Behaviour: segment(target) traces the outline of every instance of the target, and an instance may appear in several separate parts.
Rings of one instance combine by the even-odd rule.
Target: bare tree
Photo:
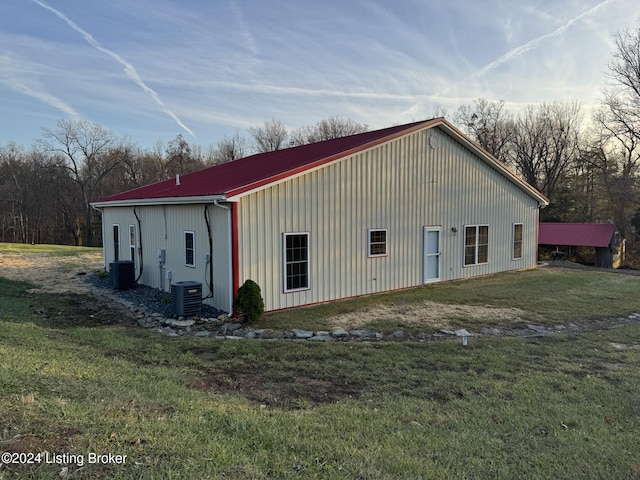
[[[194,157],[191,147],[181,134],[178,134],[175,139],[169,142],[166,149],[166,172],[169,177],[173,177],[177,174],[187,173],[198,170],[205,164]]]
[[[215,165],[232,161],[246,156],[248,151],[246,138],[242,137],[237,131],[232,137],[226,136],[217,142],[213,156],[213,160],[212,164]]]
[[[352,120],[345,120],[339,117],[332,116],[327,119],[322,120],[313,125],[303,127],[291,133],[291,140],[293,145],[301,145],[343,137],[366,132],[369,130],[367,124],[360,124]]]
[[[523,114],[517,116],[514,125],[514,131],[510,146],[511,162],[526,181],[552,199],[557,183],[567,171],[572,161],[576,159],[579,154],[581,119],[581,106],[576,102],[555,102],[550,104],[544,103],[536,108],[529,106]]]
[[[255,150],[259,153],[262,153],[279,150],[287,146],[286,142],[288,138],[288,132],[285,126],[279,121],[273,119],[270,121],[265,121],[262,126],[254,127],[250,127],[249,131],[254,141]]]
[[[612,218],[626,236],[632,232],[631,219],[640,202],[638,187],[638,175],[640,168],[640,27],[633,31],[624,30],[615,36],[616,48],[608,65],[608,84],[604,91],[603,99],[600,108],[594,113],[594,151],[598,153],[591,156],[591,164],[599,171],[608,196]]]
[[[83,205],[84,215],[84,240],[87,245],[94,245],[93,209],[90,204],[95,198],[98,188],[107,176],[121,161],[121,156],[108,154],[117,141],[115,135],[98,124],[82,120],[64,120],[58,121],[57,128],[53,130],[45,129],[38,143],[43,150],[52,154],[60,161],[60,166],[67,170],[70,178],[77,188]]]
[[[510,161],[509,149],[514,133],[514,121],[512,115],[505,110],[503,100],[497,101],[492,101],[482,98],[475,100],[473,105],[464,105],[460,107],[455,115],[454,120],[462,130],[470,136],[481,146],[501,162],[506,163]]]

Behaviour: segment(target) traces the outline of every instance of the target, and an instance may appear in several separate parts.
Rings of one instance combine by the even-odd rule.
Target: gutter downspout
[[[135,279],[136,285],[142,276],[144,267],[143,245],[142,234],[141,221],[138,215],[135,206],[133,212],[138,224],[138,241],[139,245],[138,249],[139,267],[139,276]],[[136,247],[134,244],[134,248]],[[135,238],[134,243],[135,245]]]
[[[229,298],[229,304],[230,308],[228,313],[228,317],[232,317],[233,313],[233,279],[232,256],[232,231],[231,208],[227,206],[219,204],[219,200],[214,200],[213,202],[215,206],[223,209],[228,211],[227,219],[228,237],[228,276]]]
[[[106,261],[105,234],[105,227],[104,220],[103,209],[99,207],[97,207],[93,204],[90,204],[92,208],[100,213],[101,217],[102,242],[103,252],[103,267],[106,271],[107,266]]]

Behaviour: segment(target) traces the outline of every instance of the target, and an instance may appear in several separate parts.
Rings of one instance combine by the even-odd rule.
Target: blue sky
[[[181,133],[190,144],[210,145],[237,130],[247,137],[246,129],[274,118],[293,129],[333,115],[354,120],[374,129],[433,117],[436,111],[444,110],[450,118],[459,106],[480,97],[504,101],[512,112],[545,101],[578,100],[587,110],[599,100],[617,31],[640,27],[640,8],[636,0],[322,0],[0,0],[0,146],[12,141],[28,146],[61,118],[92,120],[147,149],[159,140],[166,143]]]

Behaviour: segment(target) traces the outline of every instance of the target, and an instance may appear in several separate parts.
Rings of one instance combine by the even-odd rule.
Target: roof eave
[[[189,204],[197,204],[212,203],[218,201],[229,201],[226,195],[208,195],[204,196],[174,197],[149,198],[103,201],[92,202],[91,204],[94,208],[117,207],[140,206],[174,205]]]

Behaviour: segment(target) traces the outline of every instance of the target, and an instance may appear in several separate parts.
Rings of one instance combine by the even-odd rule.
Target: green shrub
[[[233,305],[234,310],[244,316],[248,320],[257,320],[264,314],[264,304],[260,287],[253,281],[249,279],[245,281],[243,285],[238,290],[238,294],[234,300]]]

